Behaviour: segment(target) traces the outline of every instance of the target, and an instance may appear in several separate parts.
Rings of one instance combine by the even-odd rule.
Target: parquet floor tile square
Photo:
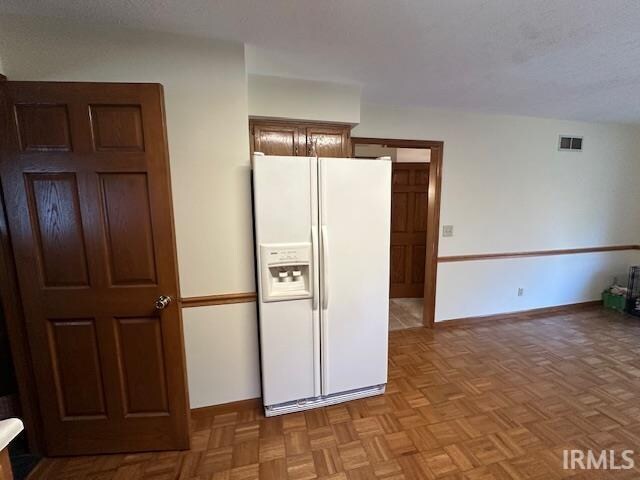
[[[420,426],[408,430],[407,432],[412,441],[416,448],[420,451],[426,451],[431,450],[440,446],[440,443],[429,429],[427,426]]]
[[[341,445],[338,448],[339,453],[344,470],[349,470],[369,465],[370,463],[366,452],[361,441],[355,441],[350,443]]]
[[[260,426],[258,421],[253,421],[239,424],[235,427],[234,434],[234,443],[241,443],[246,442],[252,440],[257,440],[259,437],[259,430]]]
[[[440,449],[421,453],[421,457],[426,465],[436,478],[444,476],[458,471],[458,468],[456,464],[444,449]]]
[[[487,466],[478,467],[465,473],[464,478],[470,480],[513,480],[513,477],[508,473],[498,464],[492,464]]]
[[[286,453],[284,436],[279,436],[277,437],[272,437],[260,439],[259,444],[259,462],[265,462],[280,458],[286,458]]]
[[[389,333],[389,381],[385,395],[278,417],[265,418],[261,409],[247,408],[223,414],[195,412],[192,419],[192,449],[185,451],[45,459],[30,480],[281,480],[356,480],[369,479],[402,480],[517,480],[640,479],[640,321],[595,308],[560,315],[516,316],[510,321],[448,328],[400,330]],[[565,448],[595,451],[637,449],[637,467],[631,471],[595,470],[564,470],[562,461]]]
[[[276,459],[264,462],[260,462],[259,467],[259,478],[266,480],[277,480],[282,479],[287,477],[287,463],[285,458]]]
[[[374,436],[362,440],[363,446],[371,463],[373,464],[382,463],[387,461],[393,459],[393,455],[384,437],[382,436]]]
[[[307,452],[311,450],[311,445],[309,440],[309,436],[306,430],[293,430],[285,433],[285,448],[287,456],[299,455]]]
[[[337,445],[337,440],[334,434],[334,431],[331,425],[326,426],[315,429],[309,433],[309,439],[312,450],[322,449],[331,447]]]
[[[317,478],[313,457],[311,452],[293,456],[286,457],[288,478],[292,480],[308,480]]]
[[[320,477],[333,475],[340,472],[344,471],[341,457],[337,447],[332,447],[330,448],[317,450],[313,451],[313,458],[316,471]]]
[[[393,459],[388,461],[376,463],[373,464],[373,469],[377,479],[396,480],[402,480],[405,478],[400,464],[397,459]]]
[[[349,480],[345,472],[341,472],[325,477],[320,477],[320,480]]]
[[[385,435],[385,438],[390,449],[396,457],[403,456],[419,452],[409,435],[406,431],[397,432]]]
[[[470,438],[461,426],[455,421],[449,421],[447,422],[442,422],[437,424],[429,425],[428,429],[433,435],[438,443],[443,446],[455,443],[460,443]]]
[[[497,442],[494,437],[489,435],[484,437],[472,439],[462,443],[461,448],[469,457],[475,465],[479,466],[499,462],[508,458],[508,454],[503,447],[501,443]]]
[[[233,467],[239,467],[259,462],[259,439],[247,441],[235,444],[233,448],[232,461]]]
[[[230,480],[255,480],[259,479],[259,464],[254,464],[233,468],[230,472],[229,476]]]
[[[555,467],[548,465],[544,458],[541,458],[535,455],[524,455],[513,459],[508,462],[502,462],[501,465],[503,468],[511,477],[526,480],[558,480],[562,477]]]
[[[379,419],[375,416],[354,420],[353,423],[355,429],[358,435],[361,439],[372,436],[380,435],[384,433],[384,431],[378,420]]]
[[[375,474],[370,465],[365,465],[360,467],[347,471],[347,478],[350,480],[376,480]]]

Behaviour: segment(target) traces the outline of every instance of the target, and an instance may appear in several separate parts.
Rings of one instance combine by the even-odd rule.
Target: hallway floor
[[[562,479],[639,478],[640,461],[633,470],[582,472],[562,469],[562,453],[565,448],[624,451],[640,446],[640,321],[595,307],[570,313],[543,316],[521,315],[505,321],[480,323],[476,326],[395,331],[390,334],[389,382],[386,395],[280,417],[265,418],[257,407],[216,415],[198,414],[193,417],[192,446],[191,451],[67,458],[47,460],[34,478],[108,480],[164,479],[168,480],[315,479],[347,480],[366,479],[519,479],[557,480]]]
[[[389,316],[389,331],[400,330],[410,328],[423,327],[423,298],[391,298],[389,304],[390,313]]]

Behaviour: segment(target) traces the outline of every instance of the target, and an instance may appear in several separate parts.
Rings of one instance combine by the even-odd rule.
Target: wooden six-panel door
[[[154,84],[132,84],[1,82],[0,91],[4,105],[0,173],[43,423],[46,454],[57,455],[189,448],[188,403],[181,318],[177,302],[178,286],[162,87]],[[162,310],[153,306],[160,295],[174,299]]]
[[[391,243],[390,298],[413,298],[424,297],[425,261],[427,222],[429,167],[429,163],[402,163],[394,162],[392,166]]]

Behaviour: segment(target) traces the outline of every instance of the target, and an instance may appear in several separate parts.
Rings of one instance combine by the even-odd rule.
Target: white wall
[[[355,149],[355,156],[374,158],[385,156],[391,157],[392,162],[409,163],[429,163],[431,160],[431,149],[403,148],[388,147],[383,145],[369,144],[356,144]]]
[[[611,284],[613,277],[625,282],[629,266],[640,262],[640,255],[635,251],[601,252],[600,253],[490,260],[449,263],[443,263],[438,266],[436,309],[436,320],[441,320],[471,317],[577,303],[599,299],[603,289]],[[524,288],[524,295],[518,298],[516,290],[520,287]]]
[[[186,344],[187,352],[190,402],[193,408],[225,403],[250,398],[255,398],[261,395],[260,384],[259,357],[256,303],[243,303],[208,307],[200,307],[184,309]]]
[[[401,108],[364,104],[361,108],[361,124],[353,130],[353,136],[437,140],[444,140],[441,224],[454,224],[454,238],[440,238],[439,256],[634,244],[640,241],[640,191],[635,183],[640,174],[640,129],[632,126],[595,124],[523,117],[487,115],[421,108]],[[636,253],[617,253],[550,257],[529,259],[452,263],[441,263],[438,268],[436,319],[440,320],[594,300],[615,274],[624,274],[628,264],[640,259]],[[585,138],[583,152],[557,152],[558,134],[576,134]],[[517,287],[525,287],[524,297],[517,298]]]
[[[429,163],[431,158],[431,149],[405,148],[397,148],[396,151],[396,157],[392,160],[402,163]]]
[[[179,36],[92,26],[78,26],[59,21],[11,16],[0,16],[0,46],[5,74],[12,80],[59,80],[133,82],[155,82],[164,84],[181,291],[182,297],[237,292],[254,291],[251,213],[250,201],[247,91],[243,45],[217,42]],[[191,405],[195,407],[259,396],[255,304],[183,309]]]
[[[361,87],[352,85],[257,75],[250,74],[248,80],[249,115],[256,117],[262,117],[285,118],[303,120],[324,121],[357,124],[360,120],[360,103]]]

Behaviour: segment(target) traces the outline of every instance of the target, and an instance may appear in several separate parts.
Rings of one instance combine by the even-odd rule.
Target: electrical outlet
[[[453,237],[453,225],[443,225],[442,230],[442,236],[445,237]]]
[[[521,287],[519,287],[517,293],[518,296],[523,296],[524,294],[524,289]]]

